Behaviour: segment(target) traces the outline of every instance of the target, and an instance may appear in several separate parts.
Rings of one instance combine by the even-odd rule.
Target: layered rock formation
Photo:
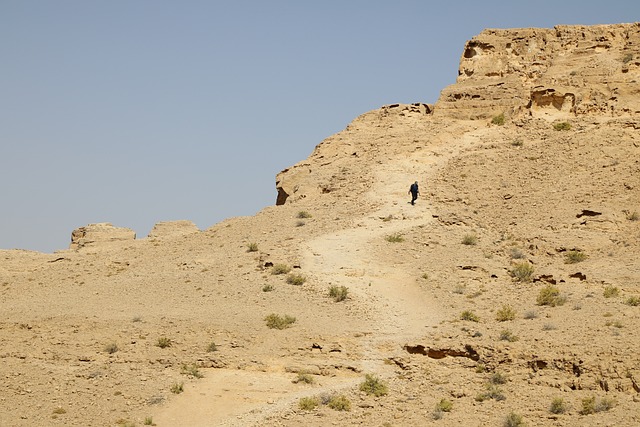
[[[488,29],[466,43],[460,62],[457,82],[443,90],[435,108],[436,116],[462,119],[485,119],[503,113],[509,116],[550,114],[554,117],[581,114],[596,114],[619,115],[640,113],[640,31],[640,23],[628,24],[593,26],[557,26],[553,29],[512,29],[508,30]]]
[[[136,232],[128,228],[114,226],[110,223],[96,223],[74,229],[72,233],[71,240],[70,249],[78,249],[87,246],[108,242],[132,240],[135,240],[136,236]]]

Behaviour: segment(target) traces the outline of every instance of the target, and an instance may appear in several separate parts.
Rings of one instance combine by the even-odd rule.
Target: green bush
[[[490,123],[501,126],[504,125],[505,121],[505,118],[504,113],[502,113],[498,115],[493,117]]]
[[[636,211],[635,211],[627,214],[627,219],[630,221],[636,221],[640,220],[640,214]]]
[[[175,394],[179,394],[183,392],[184,390],[184,383],[175,383],[170,387],[170,391]]]
[[[119,349],[116,343],[111,343],[107,345],[106,345],[104,349],[105,352],[109,354],[112,354],[118,351]]]
[[[610,285],[606,286],[603,292],[603,296],[606,298],[617,297],[619,294],[619,290],[618,288],[614,286]]]
[[[479,322],[479,318],[476,314],[469,310],[466,310],[461,313],[460,319],[463,320],[468,321]]]
[[[560,295],[560,290],[556,287],[550,284],[541,289],[537,298],[537,304],[542,306],[545,305],[554,307],[562,305],[566,302],[566,298]]]
[[[497,311],[496,316],[496,320],[502,322],[507,321],[514,320],[516,316],[516,312],[515,311],[511,306],[507,305],[503,305],[502,308]]]
[[[257,243],[249,243],[247,246],[247,251],[250,252],[254,252],[258,251],[258,247]]]
[[[369,395],[373,395],[379,397],[388,394],[388,388],[386,384],[381,380],[375,376],[370,374],[366,374],[364,382],[360,384],[359,389]]]
[[[298,274],[294,274],[292,273],[287,276],[286,282],[289,284],[299,286],[305,283],[306,279],[305,276]]]
[[[351,402],[343,395],[339,395],[337,396],[332,396],[327,404],[329,408],[339,411],[351,411]]]
[[[449,400],[445,398],[444,398],[440,400],[440,401],[436,406],[436,411],[448,412],[452,412],[451,411],[453,407],[453,403]]]
[[[211,342],[207,347],[207,352],[213,352],[218,351],[218,347],[215,342]]]
[[[280,330],[288,328],[296,321],[296,318],[288,315],[281,316],[276,314],[271,314],[267,316],[266,315],[265,319],[267,327],[274,329],[280,329]]]
[[[172,346],[173,343],[172,340],[166,337],[160,337],[157,342],[156,346],[160,347],[161,348],[166,348]]]
[[[567,408],[565,403],[563,399],[558,397],[557,397],[552,400],[549,410],[549,411],[554,414],[561,414],[566,412]]]
[[[265,292],[270,292],[274,290],[275,289],[273,285],[269,284],[265,284],[262,288],[262,291]]]
[[[572,251],[568,251],[565,255],[565,263],[570,264],[572,264],[584,261],[587,257],[588,256],[584,253],[580,251],[574,250],[570,250]]]
[[[625,300],[625,304],[629,305],[630,306],[640,306],[640,297],[638,296],[631,296]]]
[[[399,243],[404,241],[404,237],[400,234],[398,233],[397,233],[390,235],[386,236],[386,241],[393,243]]]
[[[504,423],[504,427],[524,427],[525,423],[521,415],[518,414],[514,412],[510,412],[507,416]]]
[[[312,215],[306,211],[299,211],[297,215],[297,218],[302,219],[307,219],[312,217]]]
[[[313,397],[304,397],[299,400],[298,404],[299,408],[299,409],[309,411],[315,409],[319,404],[319,402],[317,398]]]
[[[502,372],[495,372],[490,376],[489,381],[490,383],[496,385],[502,385],[507,383],[508,379],[506,375],[501,373]]]
[[[297,384],[298,383],[313,384],[314,380],[313,376],[306,372],[299,372],[297,376],[292,382]]]
[[[198,366],[195,364],[183,364],[181,368],[181,374],[193,377],[199,379],[204,377],[204,376],[199,370]]]
[[[476,245],[478,240],[476,235],[471,234],[467,234],[463,237],[462,242],[462,244],[467,245]]]
[[[339,302],[343,301],[347,298],[348,292],[348,288],[345,286],[341,286],[333,285],[329,287],[329,296],[333,298],[335,302]]]
[[[280,275],[289,273],[291,271],[291,267],[285,264],[275,264],[272,268],[271,274],[276,275]]]
[[[567,122],[557,122],[559,123],[554,123],[553,128],[557,131],[561,131],[570,130],[571,128],[571,124]]]
[[[510,331],[505,329],[500,332],[500,334],[499,338],[503,341],[514,342],[519,340],[519,337],[515,335]]]
[[[514,265],[510,271],[510,274],[517,280],[521,282],[527,282],[531,281],[534,270],[533,266],[527,262],[519,262]]]

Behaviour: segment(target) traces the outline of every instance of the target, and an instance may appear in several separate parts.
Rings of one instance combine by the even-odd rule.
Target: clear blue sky
[[[358,115],[388,103],[435,102],[441,89],[454,82],[464,43],[485,28],[550,27],[559,24],[602,24],[640,21],[640,1],[460,1],[454,2],[353,0],[291,1],[36,0],[0,0],[0,249],[20,248],[48,252],[67,248],[72,229],[91,223],[108,222],[133,229],[144,238],[156,222],[181,219],[193,220],[202,230],[230,216],[251,215],[276,201],[275,175],[281,170],[307,157],[319,142],[342,129]]]

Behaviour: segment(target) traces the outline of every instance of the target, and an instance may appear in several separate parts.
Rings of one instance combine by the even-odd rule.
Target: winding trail
[[[390,351],[396,351],[412,340],[424,337],[427,330],[442,320],[438,307],[420,289],[415,276],[407,274],[400,265],[385,263],[375,254],[375,247],[389,234],[404,233],[433,221],[433,213],[426,193],[431,180],[448,161],[478,142],[485,129],[479,129],[449,143],[418,150],[406,158],[388,162],[376,177],[373,188],[366,196],[378,209],[359,221],[355,227],[326,234],[307,242],[302,249],[302,268],[305,273],[331,285],[348,286],[351,297],[371,315],[371,332],[361,339],[362,350],[360,363],[362,371],[384,377],[392,374],[393,368],[385,363]],[[154,418],[158,425],[173,425],[177,421],[182,425],[191,427],[260,425],[262,420],[286,410],[303,396],[335,391],[355,386],[362,378],[346,377],[323,378],[321,387],[303,391],[292,385],[289,374],[274,372],[248,372],[235,370],[215,369],[192,388],[168,403]],[[408,187],[415,180],[421,182],[422,195],[414,207],[409,202]],[[390,221],[380,220],[390,216],[395,219]]]

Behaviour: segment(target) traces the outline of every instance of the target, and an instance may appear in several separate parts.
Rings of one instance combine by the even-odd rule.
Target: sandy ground
[[[548,426],[640,426],[640,219],[640,119],[633,115],[568,116],[565,111],[519,117],[497,126],[489,120],[451,120],[401,105],[368,112],[320,144],[311,156],[277,177],[292,191],[285,205],[268,207],[253,217],[232,218],[201,232],[165,224],[167,232],[136,240],[101,241],[76,249],[47,254],[24,251],[0,251],[0,376],[0,426],[323,426],[504,425],[511,414],[511,425]],[[372,396],[359,388],[369,374],[387,387],[384,395]],[[286,329],[270,329],[264,319],[271,314],[296,317]],[[418,179],[422,192],[415,206],[409,204],[408,186]],[[551,306],[539,299],[544,289],[557,291],[558,297]],[[328,289],[345,286],[348,295],[343,301],[335,301]],[[572,124],[569,130],[554,130],[553,123],[561,119]],[[287,274],[273,274],[282,265],[292,270]],[[516,277],[523,264],[530,274]],[[314,408],[301,408],[301,403],[317,402]],[[290,284],[294,274],[304,283]],[[340,397],[342,408],[329,403]]]

